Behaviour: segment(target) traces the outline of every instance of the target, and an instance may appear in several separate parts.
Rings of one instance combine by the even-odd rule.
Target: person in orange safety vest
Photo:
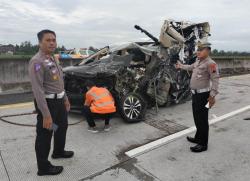
[[[98,132],[94,119],[94,117],[97,117],[105,119],[105,122],[104,131],[109,131],[111,127],[109,123],[112,116],[116,111],[115,102],[113,97],[109,91],[106,88],[102,87],[97,87],[94,83],[94,82],[88,80],[85,84],[88,90],[88,91],[85,96],[85,100],[83,112],[85,116],[89,126],[88,131],[90,131],[94,133]]]

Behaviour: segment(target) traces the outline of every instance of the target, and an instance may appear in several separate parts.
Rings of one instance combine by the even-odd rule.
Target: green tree
[[[219,50],[215,49],[213,50],[212,51],[212,55],[217,56],[218,55],[218,51]]]

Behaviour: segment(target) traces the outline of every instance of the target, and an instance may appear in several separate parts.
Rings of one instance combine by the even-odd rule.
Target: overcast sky
[[[50,29],[56,32],[59,45],[64,45],[68,48],[72,48],[87,47],[91,45],[99,48],[111,44],[130,41],[142,40],[146,37],[132,27],[136,24],[140,25],[157,37],[158,37],[163,20],[169,18],[179,20],[186,20],[194,22],[200,22],[209,21],[211,28],[211,35],[210,40],[214,48],[227,50],[250,51],[250,25],[249,21],[250,15],[250,0],[244,0],[237,1],[233,0],[215,0],[211,1],[191,0],[66,0],[44,0],[40,1],[36,0],[0,0],[0,44],[18,44],[26,40],[28,40],[35,44],[37,43],[36,34],[40,29]]]

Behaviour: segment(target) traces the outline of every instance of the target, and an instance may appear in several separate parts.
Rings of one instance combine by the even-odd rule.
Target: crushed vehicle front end
[[[196,59],[197,42],[209,36],[209,23],[204,23],[194,24],[187,22],[178,22],[170,20],[166,20],[162,27],[159,40],[142,28],[136,25],[135,28],[141,31],[153,40],[152,42],[137,42],[122,44],[118,46],[104,48],[99,51],[75,66],[65,68],[65,88],[72,104],[72,108],[82,108],[84,100],[84,95],[87,91],[84,85],[85,80],[89,79],[94,81],[97,86],[107,87],[116,99],[116,105],[122,117],[129,122],[135,122],[144,120],[147,107],[151,107],[166,106],[182,102],[189,100],[191,95],[189,85],[191,74],[187,71],[175,69],[175,65],[178,60],[186,64],[192,64]]]

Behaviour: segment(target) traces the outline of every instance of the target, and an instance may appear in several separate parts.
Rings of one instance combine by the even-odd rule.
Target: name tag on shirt
[[[50,62],[46,64],[48,65],[46,66],[51,66],[52,64],[52,62]]]
[[[55,69],[51,71],[53,72],[51,73],[56,74],[57,72],[57,70]]]

